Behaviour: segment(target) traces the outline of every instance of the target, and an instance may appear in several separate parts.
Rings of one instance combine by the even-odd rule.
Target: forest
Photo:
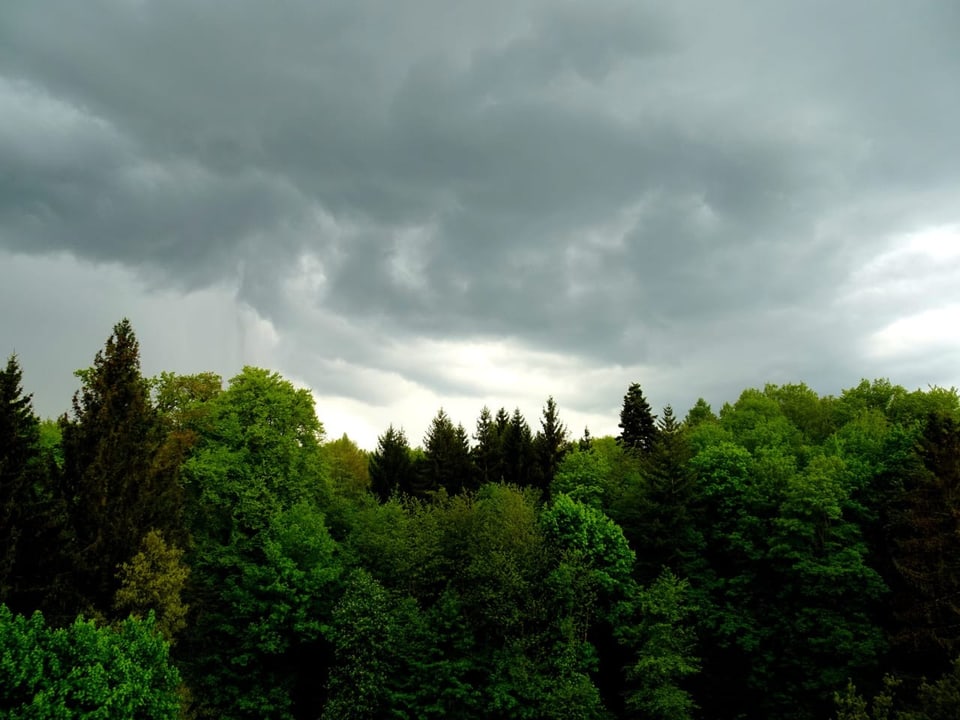
[[[625,389],[617,438],[570,432],[552,396],[533,425],[517,410],[482,408],[469,430],[440,409],[419,446],[388,421],[374,451],[363,451],[347,437],[327,439],[310,393],[269,370],[249,366],[227,381],[214,374],[142,376],[139,345],[130,322],[123,319],[78,378],[79,389],[60,419],[39,418],[15,354],[0,373],[0,714],[8,718],[340,719],[345,718],[940,720],[960,718],[960,404],[956,389],[909,390],[883,379],[865,380],[835,396],[821,396],[802,383],[751,388],[716,411],[702,399],[684,413],[650,407],[638,382]]]

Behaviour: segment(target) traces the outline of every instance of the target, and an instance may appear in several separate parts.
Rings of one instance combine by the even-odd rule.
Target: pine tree
[[[541,427],[534,440],[535,450],[539,467],[539,471],[537,479],[540,488],[545,491],[549,489],[559,465],[568,448],[568,432],[566,426],[560,421],[556,403],[551,395],[547,400],[542,412]]]
[[[145,534],[152,529],[160,531],[167,540],[176,544],[183,543],[182,508],[182,491],[177,479],[158,471],[156,458],[163,439],[157,414],[150,401],[148,384],[140,373],[139,345],[129,321],[125,319],[116,325],[103,351],[97,351],[93,367],[79,372],[83,387],[73,398],[73,418],[61,417],[64,455],[64,479],[69,511],[77,543],[76,588],[90,610],[109,613],[118,584],[116,577],[117,568],[137,551]]]
[[[627,450],[641,454],[647,454],[652,448],[657,432],[656,419],[638,383],[632,383],[624,397],[619,426],[622,434],[617,438],[619,444]]]
[[[11,356],[4,371],[0,371],[0,603],[6,603],[15,611],[29,613],[37,609],[54,610],[63,603],[56,588],[58,574],[70,562],[64,553],[70,546],[62,504],[55,493],[54,482],[56,467],[52,459],[45,456],[41,443],[39,418],[33,412],[31,395],[23,393],[22,372],[15,355]]]
[[[588,427],[586,425],[584,428],[583,434],[578,442],[578,447],[581,452],[588,452],[592,448],[593,440]]]
[[[536,483],[536,476],[539,469],[536,465],[535,458],[532,433],[529,426],[517,407],[511,416],[503,435],[504,481],[520,486],[528,486]]]
[[[894,598],[894,613],[900,627],[893,638],[896,646],[910,657],[911,663],[919,670],[933,673],[942,672],[948,662],[960,652],[960,590],[960,422],[948,415],[932,414],[928,419],[917,450],[922,465],[905,474],[903,492],[893,502],[891,530],[893,561],[900,578]],[[921,663],[930,663],[929,667],[919,667]]]
[[[468,436],[462,425],[455,426],[445,411],[441,408],[431,423],[424,440],[425,461],[422,469],[421,484],[416,494],[425,495],[442,488],[451,494],[459,493],[471,482],[474,473],[470,455]]]
[[[39,455],[39,421],[32,412],[31,395],[24,395],[21,384],[22,374],[15,355],[11,356],[4,371],[0,375],[0,602],[5,602],[11,593],[11,583],[24,521],[23,514],[25,503],[30,493],[30,475],[31,465],[36,465]]]
[[[667,405],[657,423],[658,431],[650,451],[644,459],[644,492],[636,510],[636,516],[630,529],[632,538],[637,544],[638,554],[637,568],[642,582],[651,582],[658,577],[664,567],[682,575],[688,569],[687,564],[695,560],[701,548],[702,540],[696,528],[697,511],[688,463],[692,455],[692,451],[671,406]]]
[[[396,429],[391,423],[385,433],[379,437],[377,449],[369,456],[369,471],[371,491],[382,501],[386,500],[397,490],[408,493],[412,491],[414,470],[411,458],[409,445],[403,429]]]
[[[472,450],[472,454],[475,471],[475,487],[492,482],[499,482],[503,477],[502,434],[488,407],[484,406],[477,421],[476,432],[474,436],[476,443]]]

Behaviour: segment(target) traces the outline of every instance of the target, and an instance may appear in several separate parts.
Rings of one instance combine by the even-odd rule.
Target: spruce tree
[[[548,490],[554,478],[558,466],[568,448],[568,432],[566,426],[560,421],[556,403],[551,395],[547,400],[542,412],[541,427],[534,440],[535,453],[539,467],[537,475],[537,483],[541,490]]]
[[[468,436],[462,425],[454,425],[442,407],[432,421],[424,440],[424,461],[419,485],[415,494],[426,495],[443,487],[451,494],[459,493],[472,482],[474,472],[470,455]]]
[[[657,434],[656,418],[638,383],[632,383],[624,397],[619,426],[622,434],[616,439],[624,449],[642,455],[646,454],[652,449],[654,440]]]
[[[107,613],[112,606],[114,594],[118,588],[117,568],[137,551],[146,532],[156,529],[171,543],[182,544],[182,491],[176,478],[158,470],[156,461],[162,438],[158,416],[150,401],[148,384],[140,373],[139,345],[128,319],[123,320],[116,325],[103,351],[97,353],[92,367],[77,373],[83,384],[73,401],[73,417],[61,417],[64,457],[64,485],[77,548],[75,586],[88,609]]]
[[[15,355],[11,356],[4,371],[0,373],[0,602],[5,602],[11,593],[14,570],[23,528],[25,506],[29,503],[31,466],[35,466],[39,458],[39,422],[32,411],[31,396],[24,394],[21,385],[22,374]]]
[[[71,544],[66,528],[65,516],[54,485],[56,466],[43,450],[40,433],[40,422],[32,409],[32,396],[24,393],[22,386],[22,372],[16,357],[11,355],[4,370],[0,372],[0,603],[5,603],[15,611],[28,614],[38,608],[53,613],[64,603],[57,588],[57,576],[70,563],[66,554]]]
[[[386,501],[395,491],[412,492],[414,470],[408,442],[403,429],[395,429],[391,423],[385,433],[378,438],[378,445],[375,451],[370,454],[369,461],[370,490],[382,501]]]
[[[484,406],[477,421],[476,432],[474,436],[476,443],[472,450],[472,454],[475,471],[475,486],[478,487],[484,484],[501,481],[503,474],[502,433],[488,407]]]
[[[536,477],[539,469],[536,465],[532,433],[528,424],[517,407],[511,416],[503,436],[504,481],[520,486],[528,486],[536,483]]]

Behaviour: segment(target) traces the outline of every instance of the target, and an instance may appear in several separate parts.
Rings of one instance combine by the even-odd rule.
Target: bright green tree
[[[6,606],[0,604],[0,710],[8,720],[109,720],[116,718],[142,718],[146,720],[172,720],[181,717],[180,679],[177,670],[169,661],[167,644],[156,629],[152,617],[142,620],[129,619],[113,627],[100,627],[93,622],[80,619],[65,628],[51,629],[38,611],[30,617],[12,614]]]
[[[295,387],[276,373],[248,367],[211,401],[210,420],[183,468],[190,492],[189,514],[194,544],[188,557],[192,572],[188,600],[196,617],[191,632],[180,637],[176,650],[196,698],[197,712],[202,717],[233,718],[292,717],[295,712],[318,712],[323,700],[309,674],[323,668],[320,640],[338,594],[339,562],[320,509],[330,495],[320,446],[323,432],[309,392]]]
[[[370,489],[371,483],[369,471],[369,461],[367,453],[362,450],[344,433],[342,437],[324,444],[323,450],[327,472],[333,486],[339,493],[351,497],[357,497],[364,494]]]

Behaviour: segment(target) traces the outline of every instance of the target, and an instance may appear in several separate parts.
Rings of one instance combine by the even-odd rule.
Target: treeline
[[[669,406],[655,414],[637,383],[625,391],[618,437],[571,437],[550,397],[534,430],[518,411],[482,409],[471,432],[439,410],[418,448],[391,424],[368,455],[345,437],[327,442],[310,394],[266,369],[246,368],[225,385],[216,374],[141,376],[138,344],[129,322],[122,321],[85,371],[70,411],[54,422],[36,417],[15,356],[0,374],[0,711],[9,718],[665,718],[792,718],[798,720],[937,720],[960,717],[960,403],[955,390],[909,391],[885,381],[865,382],[834,397],[821,397],[802,384],[751,389],[715,413],[702,399],[680,419]]]

